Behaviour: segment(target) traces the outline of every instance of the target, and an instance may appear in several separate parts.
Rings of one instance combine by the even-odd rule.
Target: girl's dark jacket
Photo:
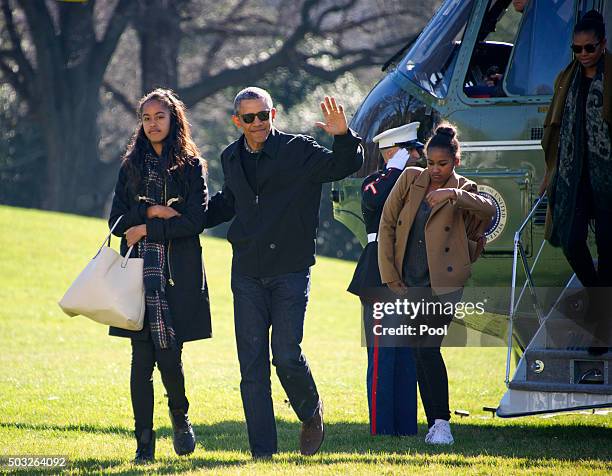
[[[113,225],[119,216],[124,215],[112,234],[121,237],[121,254],[125,255],[128,248],[124,233],[131,227],[146,223],[148,240],[166,244],[168,268],[166,290],[166,294],[178,343],[211,337],[211,319],[207,285],[204,273],[199,235],[204,229],[205,210],[208,202],[205,167],[201,160],[192,157],[185,165],[182,170],[177,168],[166,173],[166,201],[181,214],[168,220],[156,218],[150,219],[146,217],[147,205],[137,198],[145,194],[142,183],[136,191],[129,179],[125,164],[120,169],[109,220],[109,227]],[[111,327],[109,335],[134,338],[140,340],[147,340],[151,337],[146,314],[145,323],[142,331],[132,331]],[[131,254],[136,255],[136,246]],[[170,283],[171,278],[174,283],[173,287]]]

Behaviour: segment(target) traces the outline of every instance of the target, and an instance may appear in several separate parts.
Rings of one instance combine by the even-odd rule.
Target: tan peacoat
[[[435,294],[443,294],[462,288],[471,274],[471,264],[477,259],[480,252],[477,241],[490,224],[496,210],[492,201],[476,193],[477,188],[475,183],[453,172],[444,187],[457,189],[457,200],[448,200],[435,205],[425,226],[425,235],[431,286]],[[378,257],[382,283],[389,283],[402,279],[403,262],[409,234],[416,214],[430,183],[429,170],[416,167],[408,167],[403,172],[385,203],[378,233]]]

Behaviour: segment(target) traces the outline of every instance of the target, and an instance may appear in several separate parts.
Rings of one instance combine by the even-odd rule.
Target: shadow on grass
[[[96,434],[117,434],[133,436],[133,431],[124,427],[114,426],[103,426],[87,424],[76,425],[72,424],[67,425],[47,424],[34,424],[19,422],[9,422],[11,423],[0,422],[0,428],[41,431],[49,431],[82,432]]]
[[[286,464],[309,465],[331,465],[340,463],[385,464],[420,467],[424,464],[435,463],[459,468],[474,466],[470,458],[482,456],[504,458],[521,458],[527,466],[553,465],[560,461],[571,462],[594,460],[609,465],[611,458],[609,444],[612,434],[612,429],[594,425],[524,424],[514,420],[511,424],[494,425],[462,423],[453,425],[455,445],[437,447],[425,444],[423,440],[426,430],[425,425],[419,425],[419,434],[411,437],[369,436],[369,425],[351,422],[334,422],[326,424],[325,442],[319,454],[311,459],[299,456],[299,439],[300,423],[286,420],[277,420],[279,455],[271,462],[262,462],[257,464],[274,465],[276,461]],[[128,464],[132,455],[126,455],[125,459],[84,458],[72,462],[73,466],[85,471],[101,471],[114,469],[116,474],[172,473],[200,468],[231,467],[251,464],[245,423],[241,421],[224,421],[209,425],[199,424],[193,425],[198,441],[196,452],[188,458],[162,458],[151,467],[128,466],[123,470],[119,467]],[[48,430],[132,436],[131,430],[119,427],[103,427],[92,425],[34,425],[22,423],[0,423],[0,427],[19,430]],[[173,438],[170,425],[156,429],[158,438]]]
[[[461,423],[452,425],[455,442],[454,446],[434,446],[423,443],[427,430],[426,425],[419,425],[418,435],[405,437],[387,436],[370,437],[368,425],[351,422],[334,422],[326,424],[325,441],[320,453],[343,453],[354,455],[374,455],[377,462],[381,459],[375,455],[404,457],[406,453],[459,454],[468,457],[486,455],[491,456],[533,458],[539,460],[544,458],[571,461],[586,459],[610,461],[612,457],[609,446],[612,436],[612,429],[594,425],[552,425],[522,424],[494,425]],[[201,424],[193,426],[204,450],[215,451],[249,451],[245,423],[236,421],[226,421],[210,425]],[[279,452],[298,452],[301,423],[277,420]],[[171,436],[171,428],[159,433]]]

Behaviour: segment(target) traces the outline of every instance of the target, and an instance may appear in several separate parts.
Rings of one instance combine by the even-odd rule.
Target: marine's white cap
[[[408,124],[387,130],[377,135],[373,138],[373,142],[378,143],[379,148],[394,147],[396,144],[412,142],[415,148],[423,147],[423,144],[417,140],[417,132],[420,122],[413,122]]]

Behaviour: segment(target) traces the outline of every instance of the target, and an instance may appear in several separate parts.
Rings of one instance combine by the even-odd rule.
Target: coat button
[[[269,245],[270,249],[274,249],[276,248],[276,244],[274,243],[272,243]]]
[[[398,226],[401,226],[402,225],[402,221],[400,219],[398,222]]]
[[[445,247],[445,252],[447,252],[447,254],[450,250],[450,248],[449,247]]]
[[[448,266],[447,269],[448,272],[452,272],[453,271],[453,267],[452,266]]]
[[[450,227],[449,226],[445,226],[444,230],[447,232],[450,231]]]

